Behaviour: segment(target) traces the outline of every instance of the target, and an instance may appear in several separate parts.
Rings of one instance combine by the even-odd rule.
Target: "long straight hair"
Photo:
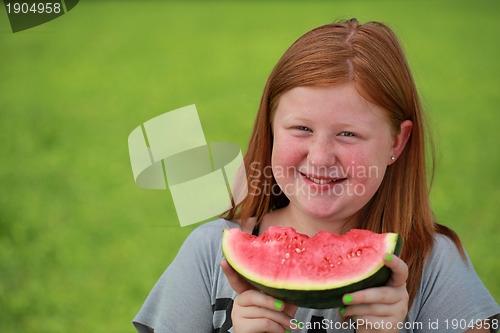
[[[430,180],[434,172],[434,152],[432,141],[427,139],[428,131],[418,93],[400,43],[390,28],[380,22],[370,22],[360,25],[356,19],[329,24],[313,29],[294,42],[276,64],[265,86],[250,142],[244,159],[249,187],[249,194],[240,204],[223,214],[225,218],[243,223],[256,216],[258,224],[266,213],[286,206],[290,202],[284,193],[270,190],[277,186],[276,182],[262,171],[270,167],[273,141],[272,126],[273,115],[276,111],[280,96],[291,89],[302,86],[329,86],[352,82],[365,99],[383,108],[386,112],[394,135],[399,134],[400,124],[405,120],[411,120],[413,124],[412,134],[397,161],[389,166],[382,182],[376,193],[359,213],[360,228],[367,229],[378,233],[393,232],[400,234],[403,241],[401,257],[409,267],[407,286],[411,305],[419,286],[426,257],[432,249],[435,232],[450,236],[463,256],[464,252],[458,237],[454,231],[436,222],[429,201],[429,188],[426,164],[426,141],[431,146]]]

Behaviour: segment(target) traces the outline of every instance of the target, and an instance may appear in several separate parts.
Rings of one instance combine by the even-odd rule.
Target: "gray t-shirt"
[[[220,266],[220,261],[223,257],[221,242],[223,228],[240,228],[236,223],[221,219],[200,226],[189,235],[176,257],[155,285],[133,322],[138,332],[175,333],[233,332],[231,317],[233,301],[237,295],[232,289]],[[425,265],[420,286],[411,308],[400,332],[462,332],[467,330],[472,323],[478,322],[491,317],[492,332],[497,332],[500,324],[500,308],[476,274],[468,257],[468,264],[463,261],[454,243],[445,236],[436,235],[433,249]],[[296,320],[304,325],[300,332],[354,332],[354,322],[342,322],[337,309],[320,310],[304,308],[299,308],[295,316]]]

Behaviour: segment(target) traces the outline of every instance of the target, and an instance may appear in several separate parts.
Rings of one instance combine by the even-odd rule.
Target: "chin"
[[[326,202],[318,202],[314,203],[309,201],[306,205],[301,205],[303,211],[312,217],[324,219],[325,218],[333,217],[338,214],[338,210],[332,206],[335,204],[331,201]]]

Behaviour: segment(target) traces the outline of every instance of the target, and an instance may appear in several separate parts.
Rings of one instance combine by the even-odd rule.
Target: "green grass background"
[[[182,242],[195,226],[180,228],[169,192],[140,189],[133,181],[127,146],[127,135],[141,123],[167,111],[196,103],[207,141],[233,141],[245,150],[264,83],[278,58],[293,41],[310,29],[338,18],[357,17],[360,21],[377,20],[389,23],[402,40],[431,120],[439,150],[437,171],[431,197],[438,220],[458,232],[474,264],[475,269],[496,300],[500,300],[500,270],[496,249],[500,236],[498,224],[500,205],[499,105],[500,1],[262,1],[240,2],[82,1],[71,12],[44,25],[14,34],[10,30],[4,6],[0,13],[0,332],[134,332],[131,320],[160,275],[175,255]]]

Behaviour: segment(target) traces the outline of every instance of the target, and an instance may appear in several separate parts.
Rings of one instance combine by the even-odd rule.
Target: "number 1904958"
[[[43,14],[60,13],[62,9],[60,3],[43,2],[25,3],[18,3],[16,2],[12,4],[10,3],[6,3],[6,6],[8,14],[14,13],[15,14],[26,14],[30,13],[37,14]]]
[[[472,320],[468,321],[464,319],[459,320],[457,319],[445,319],[444,322],[446,330],[451,329],[455,330],[458,329],[465,330],[469,328],[475,328],[482,329],[480,328],[490,329],[490,328],[495,330],[499,328],[500,324],[498,319],[487,320],[483,321],[484,320]]]

